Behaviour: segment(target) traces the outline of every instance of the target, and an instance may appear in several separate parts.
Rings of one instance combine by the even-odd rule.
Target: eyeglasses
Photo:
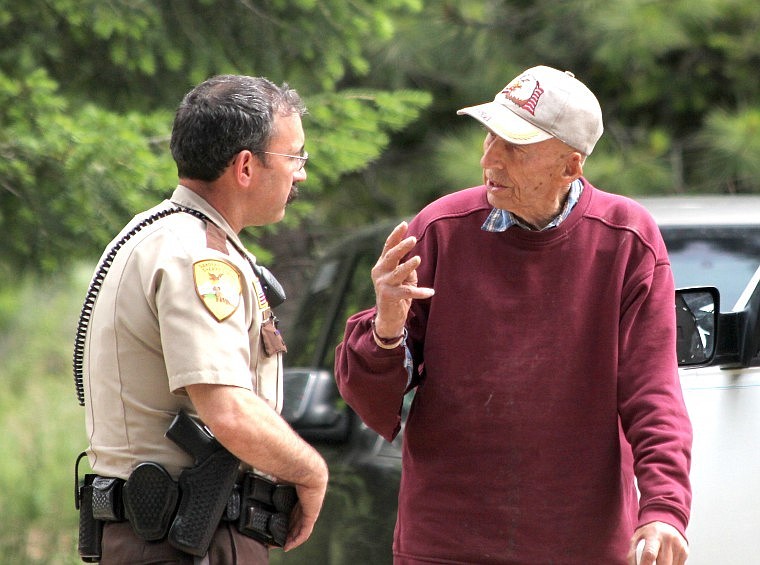
[[[297,160],[299,165],[296,171],[302,170],[305,166],[309,158],[308,152],[304,152],[303,155],[295,155],[266,151],[261,151],[261,153],[272,155],[287,157],[293,160]]]

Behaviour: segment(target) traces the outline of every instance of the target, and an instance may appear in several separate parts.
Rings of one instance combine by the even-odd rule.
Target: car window
[[[334,364],[335,349],[342,339],[345,328],[345,322],[351,315],[371,307],[375,304],[374,288],[372,282],[370,272],[376,261],[378,254],[366,252],[359,255],[352,273],[350,281],[338,307],[336,319],[337,323],[333,324],[329,338],[329,343],[322,366],[332,369]]]
[[[721,311],[731,311],[741,294],[760,264],[760,227],[750,226],[731,227],[703,226],[699,227],[661,228],[668,251],[675,280],[676,287],[682,288],[693,286],[716,286],[721,294]]]
[[[320,265],[308,291],[307,299],[302,303],[299,315],[295,323],[300,324],[290,335],[292,339],[288,344],[287,364],[291,367],[315,367],[333,370],[335,348],[342,339],[347,318],[374,305],[374,290],[370,276],[370,272],[379,254],[374,247],[367,249],[363,246],[351,249],[350,253],[326,260]],[[329,332],[328,336],[323,334],[325,327]],[[382,249],[382,241],[378,244]]]
[[[342,267],[346,262],[346,258],[338,258],[328,260],[320,264],[307,295],[307,299],[302,303],[299,317],[293,321],[297,326],[285,336],[288,341],[288,353],[286,359],[288,365],[292,367],[308,367],[318,364],[315,358],[320,345],[323,328],[331,323],[332,304],[336,293],[340,291],[339,286],[338,275]]]

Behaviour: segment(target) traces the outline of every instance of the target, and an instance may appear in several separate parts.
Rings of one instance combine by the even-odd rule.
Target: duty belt
[[[193,540],[199,535],[193,527],[187,527],[197,522],[214,531],[219,523],[208,524],[209,515],[196,505],[192,509],[193,516],[181,516],[178,512],[183,494],[178,482],[174,481],[160,465],[148,462],[139,465],[126,481],[121,479],[89,474],[85,476],[84,485],[80,490],[80,504],[86,495],[90,500],[90,512],[93,520],[103,522],[119,522],[128,521],[136,534],[145,541],[160,541],[166,539],[174,546],[183,551],[196,555],[205,555],[207,547],[193,547]],[[229,496],[221,520],[233,523],[241,533],[267,545],[283,547],[289,528],[289,515],[297,501],[296,489],[290,485],[278,484],[248,471],[235,483]],[[80,512],[86,512],[85,504],[81,504]]]
[[[153,462],[143,462],[136,467],[127,480],[90,474],[85,475],[83,484],[79,484],[78,467],[84,453],[80,454],[75,466],[75,505],[80,511],[79,554],[84,561],[94,562],[100,559],[102,528],[104,522],[128,520],[137,535],[147,541],[167,540],[174,547],[192,555],[205,556],[219,522],[225,520],[235,523],[241,533],[268,545],[283,546],[289,529],[289,516],[298,501],[294,486],[275,483],[252,473],[245,473],[240,481],[238,469],[240,461],[220,444],[207,429],[184,412],[180,410],[165,435],[195,458],[194,466],[183,470],[175,482],[162,466]]]
[[[168,525],[176,515],[180,490],[177,485],[159,465],[147,463],[139,466],[128,481],[97,476],[93,480],[93,517],[106,521],[130,521],[138,534],[148,542],[166,538]],[[288,517],[296,502],[295,489],[289,485],[277,484],[262,477],[249,472],[244,474],[242,480],[234,485],[221,520],[236,523],[240,532],[269,545],[283,546],[287,533]],[[122,502],[113,512],[114,504],[120,497]]]

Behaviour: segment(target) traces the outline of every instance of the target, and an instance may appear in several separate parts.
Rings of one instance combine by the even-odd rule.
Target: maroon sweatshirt
[[[388,350],[377,347],[370,332],[373,309],[351,316],[336,357],[336,378],[342,395],[364,422],[390,441],[399,431],[402,399],[409,385],[416,393],[405,428],[398,518],[393,549],[397,563],[519,563],[608,564],[623,563],[634,528],[652,521],[665,521],[684,533],[689,518],[691,429],[678,378],[675,343],[674,284],[664,243],[652,217],[633,200],[599,191],[585,181],[579,203],[559,227],[537,233],[514,226],[499,234],[480,230],[490,210],[483,185],[448,195],[426,207],[409,225],[418,242],[412,254],[420,254],[419,285],[436,289],[432,299],[414,302],[407,324],[414,367],[412,384],[403,366],[404,348]],[[642,495],[639,504],[633,473]]]

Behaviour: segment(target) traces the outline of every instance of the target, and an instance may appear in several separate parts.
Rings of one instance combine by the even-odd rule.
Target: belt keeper
[[[404,327],[402,335],[391,338],[384,338],[378,335],[375,324],[376,315],[371,321],[372,333],[375,343],[380,347],[384,349],[395,349],[404,343],[408,335],[408,331]]]

